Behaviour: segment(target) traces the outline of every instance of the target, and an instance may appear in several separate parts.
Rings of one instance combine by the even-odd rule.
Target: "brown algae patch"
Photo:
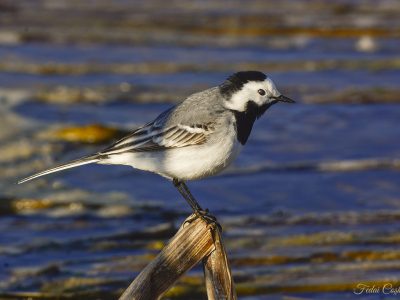
[[[112,285],[116,283],[120,284],[122,282],[114,280],[105,278],[76,277],[72,277],[62,280],[54,280],[46,282],[42,285],[41,291],[45,293],[49,293],[55,295],[61,295],[67,293],[77,293],[81,291],[94,290],[101,289],[101,286],[108,286]]]
[[[354,279],[354,281],[346,282],[340,282],[338,283],[334,282],[330,283],[310,284],[309,283],[297,285],[271,285],[252,283],[241,283],[237,284],[237,291],[238,295],[243,296],[259,295],[263,294],[282,293],[316,293],[339,292],[352,292],[356,289],[359,282]],[[398,286],[398,281],[392,280],[377,280],[373,281],[369,280],[367,281],[363,281],[363,284],[370,286],[382,286],[390,283],[394,286]]]
[[[385,245],[400,243],[400,233],[388,233],[383,236],[378,232],[352,232],[330,231],[324,231],[326,232],[321,232],[309,234],[303,234],[291,236],[273,238],[269,240],[266,245],[267,248],[272,247],[272,248],[279,247],[290,247],[313,246],[352,245],[364,245],[368,244],[372,245],[387,244]]]
[[[176,284],[164,294],[163,298],[184,299],[204,299],[206,292],[204,287],[203,278],[196,276],[186,275],[180,279],[177,284]]]
[[[152,86],[154,87],[134,85],[126,82],[123,82],[117,85],[102,86],[80,87],[75,87],[60,85],[53,87],[38,88],[35,92],[31,93],[30,98],[26,97],[26,101],[30,99],[34,101],[56,104],[98,103],[121,102],[144,103],[175,103],[183,99],[188,95],[198,90],[205,88],[204,86],[184,88],[168,87],[162,87]]]
[[[0,200],[0,215],[27,213],[44,210],[49,208],[54,207],[55,204],[50,200],[46,199],[29,199],[27,198],[19,199],[7,197],[2,197]]]
[[[281,237],[272,239],[268,242],[268,246],[275,247],[305,246],[316,245],[335,245],[346,244],[351,243],[356,241],[355,238],[356,236],[352,233],[336,231],[328,231],[326,232],[321,232],[310,234],[304,234],[296,235],[285,237]]]
[[[165,241],[161,240],[157,240],[153,241],[146,245],[146,249],[151,250],[155,250],[160,251],[164,248],[166,244],[165,245]]]
[[[350,88],[342,90],[336,92],[331,90],[331,92],[322,94],[304,95],[303,99],[305,103],[320,104],[329,104],[333,103],[350,104],[361,103],[361,104],[384,103],[400,103],[400,90],[391,88],[383,88],[378,87],[374,88],[367,88],[361,89],[357,88]]]
[[[14,207],[16,212],[24,211],[41,210],[46,209],[51,207],[55,204],[54,203],[48,199],[17,199],[19,200],[15,200],[12,206]]]
[[[319,252],[313,253],[307,256],[287,256],[281,255],[259,256],[237,257],[233,257],[231,260],[232,266],[247,266],[259,266],[280,265],[304,263],[318,263],[341,262],[362,262],[387,261],[400,260],[400,252],[396,250],[386,250],[382,251],[366,250],[359,250],[355,251],[345,251],[340,253],[332,252]]]
[[[94,144],[98,144],[105,143],[122,136],[128,132],[122,131],[114,127],[108,127],[103,125],[97,124],[90,124],[83,126],[69,126],[58,129],[52,129],[46,132],[41,133],[41,138],[45,138],[69,142],[77,143]]]
[[[232,62],[210,61],[199,63],[167,62],[151,62],[114,64],[97,62],[85,63],[72,63],[68,64],[56,63],[47,64],[36,62],[28,62],[24,63],[16,62],[0,62],[0,71],[4,72],[30,74],[35,75],[73,75],[75,76],[93,74],[119,74],[123,75],[138,74],[173,74],[189,72],[233,72],[242,69],[264,69],[270,72],[311,71],[317,71],[338,69],[349,70],[363,70],[374,72],[385,70],[400,70],[400,59],[396,57],[367,60],[362,58],[340,59],[320,59],[316,60],[308,59],[297,60],[261,61],[257,62],[245,61]],[[66,87],[60,87],[49,92],[37,96],[44,99],[60,98],[68,96],[72,99],[86,98],[95,100],[103,95],[89,88],[74,91],[75,93],[69,92]]]

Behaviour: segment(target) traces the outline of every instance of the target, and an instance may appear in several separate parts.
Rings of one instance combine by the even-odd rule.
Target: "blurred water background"
[[[397,299],[400,295],[363,293],[356,295],[353,289],[360,283],[381,287],[387,283],[398,284],[400,277],[400,86],[400,2],[395,0],[313,1],[210,1],[132,1],[0,0],[0,299],[115,299],[138,273],[158,252],[189,212],[188,206],[169,182],[157,176],[121,166],[85,166],[17,186],[17,179],[54,165],[98,150],[125,133],[146,122],[193,92],[219,84],[231,73],[241,70],[261,70],[271,76],[282,93],[299,101],[296,105],[275,105],[256,124],[248,144],[234,165],[222,175],[188,184],[201,204],[211,210],[221,221],[240,299]],[[190,272],[165,297],[176,299],[205,299],[201,271],[199,267]]]

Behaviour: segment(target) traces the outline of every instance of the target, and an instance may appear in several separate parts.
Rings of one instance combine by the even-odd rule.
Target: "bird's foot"
[[[210,213],[208,209],[204,209],[206,210],[198,210],[194,211],[194,215],[192,217],[185,221],[185,223],[190,223],[197,219],[198,218],[200,218],[208,224],[206,225],[217,225],[220,230],[221,231],[222,231],[222,227],[218,222],[215,216]]]

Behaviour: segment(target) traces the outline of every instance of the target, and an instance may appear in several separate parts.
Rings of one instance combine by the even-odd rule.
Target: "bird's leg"
[[[192,194],[190,192],[188,188],[184,182],[177,179],[173,179],[173,183],[174,185],[185,199],[191,207],[195,213],[196,212],[203,211],[203,210],[201,207],[194,198]]]
[[[209,209],[203,210],[201,207],[195,199],[191,193],[187,186],[184,182],[176,178],[172,180],[174,185],[185,199],[192,208],[194,212],[197,216],[195,217],[200,217],[208,223],[215,223],[219,226],[220,226],[217,222],[215,217],[210,214],[208,210]]]

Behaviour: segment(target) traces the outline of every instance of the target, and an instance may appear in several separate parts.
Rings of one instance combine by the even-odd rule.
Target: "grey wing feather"
[[[199,145],[205,142],[208,135],[214,131],[214,127],[212,122],[208,122],[207,124],[195,124],[185,125],[177,123],[178,124],[168,124],[168,118],[173,109],[170,109],[162,114],[152,122],[136,130],[129,135],[118,141],[103,151],[98,154],[101,155],[115,155],[128,152],[158,151],[173,148],[185,147],[191,145]]]
[[[98,154],[103,155],[109,155],[129,152],[156,151],[193,145],[199,145],[206,142],[209,135],[214,132],[218,122],[219,114],[224,111],[220,103],[218,88],[212,88],[189,96],[186,100],[162,113],[152,122],[136,130],[126,137],[118,141],[103,151]]]

